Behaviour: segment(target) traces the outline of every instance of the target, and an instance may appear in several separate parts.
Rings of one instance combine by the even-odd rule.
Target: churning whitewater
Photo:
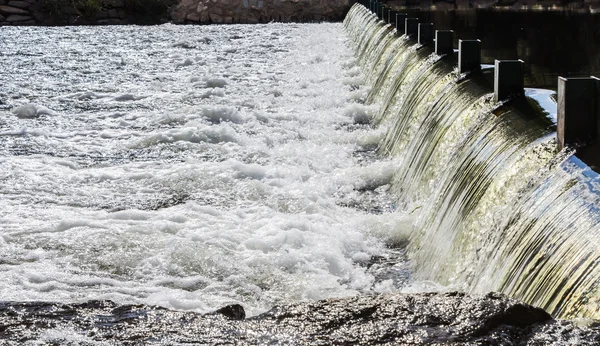
[[[0,271],[0,297],[6,301],[36,301],[83,302],[94,299],[157,305],[169,308],[207,312],[231,303],[241,303],[251,315],[266,311],[275,304],[376,292],[395,291],[407,285],[408,273],[402,250],[405,225],[387,196],[394,166],[393,160],[375,160],[374,150],[386,131],[384,127],[375,130],[367,125],[376,110],[363,104],[368,92],[341,23],[297,25],[286,24],[211,26],[0,28]]]

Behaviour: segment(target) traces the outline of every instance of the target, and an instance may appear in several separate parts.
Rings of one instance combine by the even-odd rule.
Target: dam
[[[384,155],[400,155],[404,157],[394,176],[393,191],[402,210],[417,212],[414,231],[410,236],[409,255],[414,261],[415,275],[448,284],[458,283],[470,292],[499,291],[545,309],[554,315],[568,318],[598,315],[597,269],[598,253],[594,240],[598,236],[597,191],[597,174],[566,148],[558,151],[556,129],[557,103],[547,90],[523,89],[522,72],[520,87],[526,98],[500,99],[493,92],[494,66],[483,66],[483,70],[470,76],[468,68],[457,67],[432,52],[433,47],[418,43],[420,33],[413,28],[414,41],[409,39],[410,21],[404,16],[406,27],[388,24],[364,6],[355,6],[344,22],[356,45],[358,58],[368,72],[373,88],[368,101],[381,105],[375,121],[379,123],[389,123],[391,128],[379,150]]]
[[[261,25],[0,27],[0,194],[0,336],[8,345],[30,343],[111,345],[117,340],[125,344],[334,344],[531,343],[596,344],[600,340],[598,288],[598,179],[593,160],[581,153],[594,148],[571,140],[560,145],[559,118],[568,108],[559,90],[523,88],[522,79],[497,84],[501,68],[519,72],[528,63],[504,59],[494,64],[481,64],[481,42],[452,35],[448,28],[434,28],[406,17],[402,28],[364,4],[354,4],[343,23],[270,23]]]

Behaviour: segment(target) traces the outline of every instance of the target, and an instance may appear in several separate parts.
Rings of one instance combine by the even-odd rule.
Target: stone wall
[[[271,21],[294,22],[319,21],[335,21],[342,20],[354,1],[350,0],[0,0],[0,25],[77,25],[136,24],[153,24],[166,22],[207,24],[218,23],[262,23]]]
[[[176,23],[199,23],[203,24],[222,23],[263,23],[272,21],[287,22],[328,21],[337,21],[342,20],[351,6],[356,1],[346,0],[181,0],[172,12],[172,20]]]
[[[173,5],[173,0],[0,0],[0,26],[5,25],[105,25],[132,24],[151,24],[162,23],[170,21],[169,12],[169,5]]]

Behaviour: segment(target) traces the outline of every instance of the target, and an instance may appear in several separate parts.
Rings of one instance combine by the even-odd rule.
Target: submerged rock
[[[92,301],[81,304],[33,303],[0,303],[0,339],[15,345],[31,340],[60,344],[69,342],[131,345],[160,343],[173,345],[194,343],[201,344],[251,344],[325,345],[338,344],[381,345],[528,345],[563,344],[594,345],[600,343],[600,326],[594,323],[584,327],[576,326],[571,322],[554,320],[543,310],[526,305],[501,295],[471,296],[461,293],[421,293],[412,294],[370,295],[278,306],[266,313],[246,319],[244,309],[239,305],[231,305],[205,315],[142,305],[118,305],[109,301]]]

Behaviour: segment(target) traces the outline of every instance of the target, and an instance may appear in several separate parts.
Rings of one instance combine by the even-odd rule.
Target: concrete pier
[[[558,105],[557,114],[558,122],[557,133],[558,149],[561,150],[566,146],[570,146],[574,147],[583,145],[587,145],[597,142],[600,124],[600,79],[596,77],[582,78],[570,78],[558,77]]]
[[[384,6],[382,9],[382,18],[384,22],[389,23],[389,13],[391,9],[388,7]]]
[[[406,18],[405,21],[405,35],[406,35],[413,38],[417,37],[418,33],[418,19],[416,18]]]
[[[435,53],[438,55],[453,55],[454,51],[454,30],[435,30]]]
[[[522,60],[495,60],[494,85],[494,98],[496,102],[504,100],[510,97],[519,97],[524,95],[524,72],[523,74],[524,64]]]
[[[458,62],[459,72],[462,73],[470,71],[476,71],[481,69],[481,40],[459,40],[459,60]]]
[[[396,16],[398,13],[398,11],[394,10],[390,10],[388,14],[388,23],[395,27],[396,23]]]
[[[433,23],[419,23],[418,26],[418,43],[424,45],[432,43],[433,41],[434,30]]]
[[[405,33],[405,21],[407,17],[407,13],[397,13],[396,16],[396,28],[398,35],[404,35]]]

